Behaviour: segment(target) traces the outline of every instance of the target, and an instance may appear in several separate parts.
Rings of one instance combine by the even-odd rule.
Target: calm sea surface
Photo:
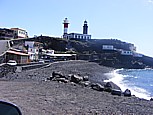
[[[141,98],[150,99],[152,96],[153,98],[153,69],[118,69],[120,70],[115,70],[111,73],[107,74],[110,78],[110,79],[106,81],[111,81],[117,84],[124,92],[126,88],[130,89],[132,94],[136,96]]]

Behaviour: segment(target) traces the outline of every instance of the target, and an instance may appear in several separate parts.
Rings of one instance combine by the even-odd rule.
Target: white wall
[[[27,45],[31,48],[35,47],[34,46],[34,41],[25,41],[25,46],[27,46]]]
[[[18,30],[18,34],[17,34],[20,39],[20,37],[23,38],[27,38],[27,34],[25,30]]]
[[[114,46],[112,45],[103,45],[102,48],[104,50],[113,50],[114,48]]]
[[[33,60],[37,60],[38,59],[38,55],[39,51],[38,47],[35,47],[34,44],[36,42],[30,41],[25,41],[25,46],[29,45],[28,52],[29,55],[30,53],[30,59]]]
[[[122,50],[121,53],[123,55],[133,55],[133,52],[132,51],[128,51]]]

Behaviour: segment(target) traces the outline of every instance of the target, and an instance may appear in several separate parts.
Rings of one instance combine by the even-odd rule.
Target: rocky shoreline
[[[12,102],[16,104],[20,107],[23,114],[33,114],[31,115],[43,114],[47,115],[54,114],[89,114],[94,115],[92,114],[113,115],[111,114],[117,115],[121,114],[125,115],[129,114],[140,115],[146,115],[153,114],[152,106],[153,107],[152,101],[149,101],[135,97],[130,95],[130,91],[122,92],[118,86],[112,83],[104,83],[103,81],[108,79],[105,73],[113,71],[113,69],[102,66],[92,62],[82,61],[67,61],[63,62],[59,62],[53,63],[48,66],[36,69],[24,71],[20,73],[21,72],[15,72],[11,71],[3,77],[0,78],[0,88],[1,92],[0,99]]]

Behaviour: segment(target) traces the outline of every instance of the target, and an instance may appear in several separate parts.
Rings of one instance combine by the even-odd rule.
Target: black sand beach
[[[118,96],[112,94],[104,91],[98,91],[94,90],[89,87],[85,87],[81,85],[75,84],[70,83],[72,82],[64,83],[59,82],[46,79],[52,76],[53,71],[59,71],[66,76],[70,74],[78,74],[81,76],[89,76],[89,81],[94,82],[101,82],[104,80],[109,79],[104,75],[114,69],[104,67],[99,65],[95,63],[83,61],[69,61],[67,62],[59,62],[53,63],[49,66],[32,70],[24,71],[21,73],[10,73],[5,77],[1,78],[0,83],[0,89],[1,91],[0,96],[1,100],[8,101],[14,103],[19,106],[23,114],[24,115],[48,115],[55,114],[59,115],[76,114],[78,115],[83,114],[87,114],[96,115],[94,114],[103,115],[149,115],[153,114],[153,102],[138,98],[134,96],[130,97]]]

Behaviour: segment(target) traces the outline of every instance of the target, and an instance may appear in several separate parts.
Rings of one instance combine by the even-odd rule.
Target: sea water
[[[114,70],[114,71],[106,75],[109,77],[109,80],[105,80],[107,81],[111,81],[118,85],[121,89],[123,92],[127,89],[130,89],[133,96],[134,94],[137,97],[141,98],[148,99],[148,100],[153,97],[153,69],[117,69],[119,70]]]

